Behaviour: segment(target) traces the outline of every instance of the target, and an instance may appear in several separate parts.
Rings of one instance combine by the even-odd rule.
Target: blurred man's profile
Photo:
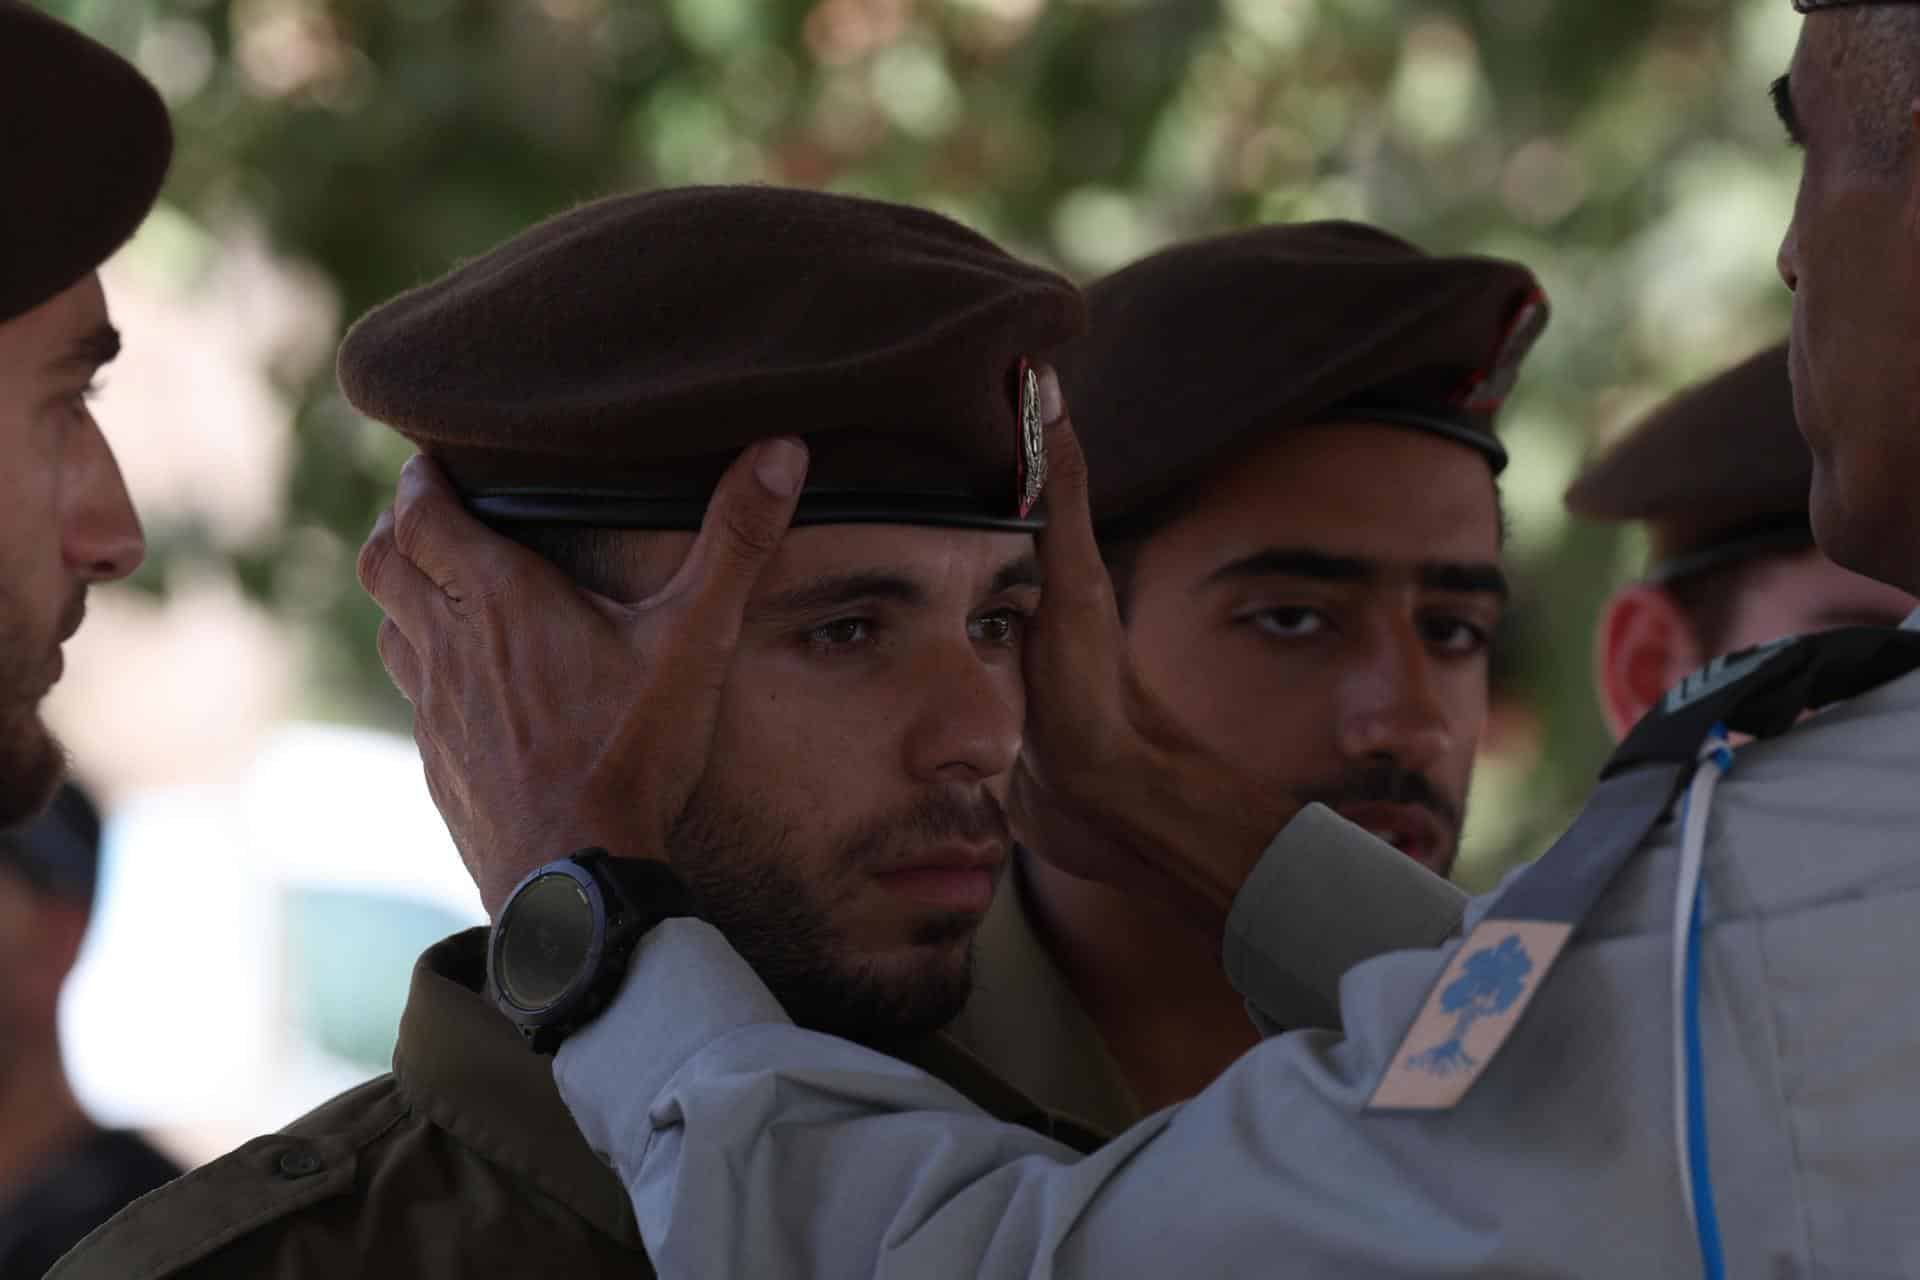
[[[138,1136],[97,1126],[77,1102],[63,1068],[57,1029],[57,1004],[86,932],[97,878],[100,822],[94,806],[77,786],[66,784],[45,813],[26,826],[0,833],[0,1280],[38,1280],[65,1251],[130,1201],[179,1175],[181,1169]]]
[[[1569,511],[1591,520],[1643,525],[1652,555],[1643,576],[1617,589],[1603,607],[1595,643],[1596,686],[1610,731],[1620,739],[1673,683],[1715,657],[1790,636],[1846,626],[1897,626],[1917,604],[1908,592],[1837,565],[1816,546],[1808,507],[1814,462],[1796,424],[1784,341],[1661,404],[1583,469],[1565,496]]]

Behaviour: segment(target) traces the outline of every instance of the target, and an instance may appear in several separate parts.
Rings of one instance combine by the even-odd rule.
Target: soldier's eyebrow
[[[1360,583],[1370,582],[1379,576],[1379,565],[1357,557],[1341,556],[1310,548],[1289,548],[1271,547],[1231,561],[1214,570],[1203,582],[1203,586],[1234,580],[1274,576],[1297,577],[1329,582]]]
[[[1241,557],[1217,568],[1202,582],[1202,587],[1230,581],[1264,577],[1294,577],[1334,583],[1371,584],[1409,570],[1421,587],[1431,590],[1492,595],[1504,601],[1511,594],[1507,577],[1498,565],[1484,562],[1423,561],[1403,569],[1366,558],[1340,555],[1308,547],[1272,547]]]
[[[990,583],[988,595],[996,595],[1017,588],[1042,586],[1043,577],[1038,560],[1032,552],[1025,552],[1001,567]]]
[[[1790,73],[1778,77],[1770,87],[1770,94],[1776,114],[1780,120],[1791,142],[1796,146],[1804,146],[1804,134],[1792,94]]]
[[[1432,590],[1493,595],[1505,602],[1511,593],[1507,576],[1498,565],[1483,563],[1428,562],[1418,566],[1417,575],[1421,585]]]
[[[925,607],[933,597],[925,585],[906,571],[871,569],[825,575],[799,584],[755,603],[750,612],[757,617],[803,617],[866,604],[885,602],[912,607]],[[986,594],[991,597],[1016,588],[1041,586],[1042,576],[1037,559],[1032,552],[1024,552],[1001,566],[992,579]]]
[[[120,353],[122,345],[120,333],[110,324],[104,324],[68,345],[49,365],[49,371],[60,372],[69,370],[91,372],[114,360]]]
[[[800,615],[817,613],[869,602],[887,601],[914,606],[925,605],[929,596],[921,584],[900,573],[883,571],[855,571],[819,577],[769,597],[755,607],[752,612],[762,615]]]

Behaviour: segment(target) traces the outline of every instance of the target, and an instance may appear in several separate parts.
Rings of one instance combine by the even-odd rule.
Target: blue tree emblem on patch
[[[1439,1076],[1451,1076],[1479,1065],[1464,1051],[1464,1040],[1473,1024],[1480,1019],[1506,1012],[1526,991],[1526,978],[1535,966],[1518,935],[1509,935],[1497,945],[1484,948],[1466,958],[1461,976],[1445,988],[1440,997],[1440,1010],[1457,1017],[1449,1038],[1409,1058],[1407,1066]]]

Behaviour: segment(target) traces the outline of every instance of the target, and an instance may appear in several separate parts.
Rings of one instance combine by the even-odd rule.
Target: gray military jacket
[[[1374,1112],[1366,1104],[1452,948],[1394,953],[1353,968],[1340,987],[1346,1038],[1312,1032],[1270,1037],[1196,1099],[1157,1113],[1088,1157],[984,1117],[950,1089],[902,1063],[793,1027],[719,935],[696,921],[672,921],[650,934],[613,1008],[561,1050],[555,1069],[562,1095],[591,1144],[614,1159],[662,1276],[1015,1276],[1698,1277],[1703,1267],[1676,1157],[1670,927],[1680,832],[1669,821],[1607,890],[1497,1058],[1452,1111]],[[1705,852],[1702,1035],[1707,1163],[1730,1277],[1920,1276],[1920,792],[1920,673],[1823,712],[1782,737],[1742,748],[1710,808]],[[1263,898],[1259,871],[1235,907],[1240,937],[1282,928],[1290,904]],[[1267,860],[1288,856],[1284,834]]]

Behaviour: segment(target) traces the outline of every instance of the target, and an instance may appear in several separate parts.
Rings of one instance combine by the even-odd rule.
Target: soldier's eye
[[[1008,607],[977,617],[970,625],[970,633],[977,642],[999,645],[1015,645],[1022,639],[1029,616],[1024,610]]]
[[[860,645],[870,640],[873,629],[873,621],[863,618],[845,618],[834,620],[811,629],[806,633],[809,645],[823,651],[842,650]]]
[[[1490,635],[1484,628],[1475,623],[1457,617],[1437,616],[1426,620],[1423,625],[1429,643],[1442,653],[1462,656],[1480,653],[1489,647]]]
[[[1242,615],[1239,620],[1247,623],[1262,633],[1282,639],[1299,639],[1316,635],[1326,630],[1329,624],[1325,614],[1316,609],[1302,606],[1284,606],[1258,610]]]

